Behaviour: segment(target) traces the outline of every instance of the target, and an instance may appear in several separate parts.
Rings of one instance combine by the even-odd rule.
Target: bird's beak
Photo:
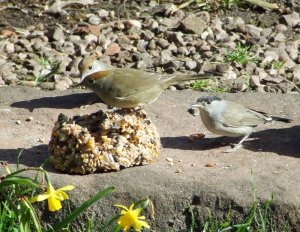
[[[193,108],[203,108],[203,105],[199,103],[197,103],[190,106]]]

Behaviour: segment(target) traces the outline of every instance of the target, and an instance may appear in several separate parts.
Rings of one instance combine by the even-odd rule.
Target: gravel
[[[254,24],[236,14],[219,16],[215,13],[187,8],[179,9],[171,3],[157,4],[153,1],[146,1],[136,10],[129,2],[127,7],[131,15],[126,18],[116,18],[119,12],[110,8],[102,8],[98,5],[93,7],[86,6],[83,17],[70,27],[59,24],[49,26],[41,22],[21,28],[6,27],[0,34],[0,85],[22,84],[27,85],[36,79],[49,73],[55,62],[60,61],[61,69],[53,76],[33,85],[48,90],[56,89],[65,90],[78,83],[78,71],[77,66],[82,56],[92,53],[103,57],[117,67],[131,67],[150,71],[171,73],[180,72],[195,74],[201,71],[218,71],[221,75],[219,82],[230,90],[247,91],[251,90],[283,93],[292,92],[299,92],[299,69],[300,57],[299,53],[300,41],[299,31],[300,25],[300,14],[289,8],[281,13],[276,11],[279,20],[274,20],[273,25]],[[249,56],[256,58],[242,63],[227,60],[228,53],[236,50],[239,44],[243,46],[249,46]],[[244,84],[245,74],[250,81],[249,86],[236,88]]]

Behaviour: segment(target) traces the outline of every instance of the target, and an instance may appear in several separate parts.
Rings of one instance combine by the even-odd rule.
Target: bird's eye
[[[91,64],[88,68],[91,70],[93,67]]]
[[[91,79],[88,80],[89,84],[94,84],[95,80]]]

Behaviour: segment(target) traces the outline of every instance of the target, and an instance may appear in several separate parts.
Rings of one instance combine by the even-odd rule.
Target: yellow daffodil
[[[134,204],[133,204],[128,208],[122,205],[114,205],[117,207],[122,208],[122,210],[120,214],[121,216],[118,220],[117,222],[120,227],[125,231],[127,231],[129,230],[132,225],[134,229],[136,231],[141,231],[142,226],[143,227],[147,228],[151,228],[145,220],[145,216],[138,216],[139,214],[142,210],[140,207],[133,210]]]
[[[56,190],[55,190],[53,186],[49,183],[47,188],[47,192],[44,193],[36,196],[32,198],[30,202],[33,203],[37,201],[42,201],[48,199],[48,204],[49,210],[53,212],[61,209],[62,208],[61,201],[66,200],[64,199],[69,199],[68,195],[63,191],[73,190],[74,186],[68,185],[63,187]]]

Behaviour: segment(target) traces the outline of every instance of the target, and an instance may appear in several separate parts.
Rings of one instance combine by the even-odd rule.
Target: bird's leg
[[[242,143],[250,136],[248,135],[245,136],[240,140],[238,144],[234,144],[233,146],[234,147],[224,151],[226,152],[224,153],[230,153],[235,151],[241,148],[242,147]]]

